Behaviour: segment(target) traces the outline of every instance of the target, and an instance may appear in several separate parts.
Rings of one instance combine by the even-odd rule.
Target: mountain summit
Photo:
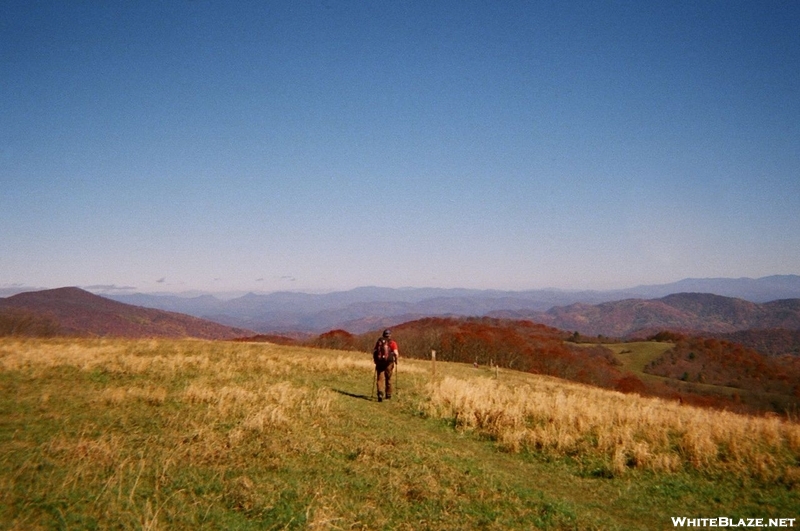
[[[104,298],[74,286],[55,289],[22,293],[0,300],[0,315],[28,315],[50,320],[62,334],[86,336],[153,337],[190,337],[208,339],[226,339],[245,336],[254,334],[250,330],[230,327],[206,320],[181,314],[130,305]]]

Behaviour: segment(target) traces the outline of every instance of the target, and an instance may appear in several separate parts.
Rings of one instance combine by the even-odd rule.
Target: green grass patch
[[[638,376],[643,375],[645,366],[675,346],[671,343],[665,342],[645,341],[640,342],[636,342],[605,344],[603,346],[611,350],[620,361],[624,370],[632,372]]]

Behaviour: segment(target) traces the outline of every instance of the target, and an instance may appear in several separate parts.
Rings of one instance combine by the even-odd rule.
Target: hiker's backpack
[[[374,350],[373,355],[375,362],[386,363],[390,362],[391,356],[391,352],[389,343],[388,339],[382,337],[378,341]]]

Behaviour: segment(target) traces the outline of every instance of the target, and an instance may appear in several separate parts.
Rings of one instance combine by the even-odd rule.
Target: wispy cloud
[[[89,291],[110,292],[131,291],[135,291],[137,288],[134,286],[128,286],[112,284],[95,284],[93,285],[82,286],[82,288]]]
[[[9,284],[4,284],[0,285],[0,298],[3,298],[24,292],[37,291],[47,288],[27,286],[21,283],[11,283]]]

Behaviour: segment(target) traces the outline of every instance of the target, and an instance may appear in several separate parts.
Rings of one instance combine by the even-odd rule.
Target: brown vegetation
[[[61,328],[56,320],[46,315],[41,315],[21,309],[13,308],[0,309],[0,336],[50,337],[56,336],[61,332]]]
[[[322,334],[315,339],[309,342],[308,344],[315,347],[339,350],[356,350],[357,344],[355,336],[344,330],[336,329]]]
[[[800,356],[800,330],[778,329],[768,329],[746,330],[725,334],[715,336],[756,350],[762,354],[769,356],[776,356],[787,355]]]
[[[763,393],[773,393],[800,398],[800,357],[793,356],[775,357],[765,356],[754,350],[738,344],[722,340],[696,337],[679,337],[675,338],[675,347],[650,363],[645,369],[647,373],[674,379],[736,388]]]
[[[207,339],[227,339],[255,334],[249,330],[233,328],[187,315],[134,306],[110,300],[77,288],[60,288],[51,290],[22,293],[0,300],[0,314],[4,315],[6,322],[17,320],[16,330],[20,329],[20,315],[29,315],[27,329],[34,335],[111,336],[118,337],[191,337]]]

